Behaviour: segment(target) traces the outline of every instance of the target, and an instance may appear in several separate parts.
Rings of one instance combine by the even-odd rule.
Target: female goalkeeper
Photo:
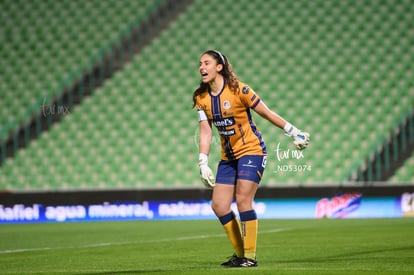
[[[235,252],[229,261],[222,263],[223,266],[234,267],[252,267],[258,265],[256,258],[256,244],[258,228],[258,222],[256,213],[253,207],[254,198],[266,164],[266,147],[261,134],[252,118],[251,109],[276,126],[284,130],[287,135],[293,138],[298,149],[305,149],[309,142],[309,134],[299,130],[274,112],[270,110],[254,91],[246,84],[239,81],[227,57],[216,50],[209,50],[201,55],[199,66],[201,77],[200,86],[193,92],[193,106],[198,110],[200,135],[199,146],[199,163],[201,179],[206,186],[213,188],[212,201],[212,209],[223,226]],[[208,164],[208,157],[212,135],[212,123],[217,128],[221,141],[221,160],[218,165],[216,180]],[[231,210],[231,206],[234,196],[239,214],[241,225]]]

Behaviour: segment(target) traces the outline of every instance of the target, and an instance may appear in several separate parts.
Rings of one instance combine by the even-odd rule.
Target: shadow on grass
[[[403,246],[405,247],[400,247],[379,249],[362,251],[356,251],[351,253],[347,253],[334,255],[325,255],[322,257],[311,257],[299,259],[283,261],[276,261],[279,263],[293,263],[316,262],[323,262],[336,261],[345,259],[349,258],[353,258],[357,256],[361,256],[380,253],[387,252],[393,252],[414,251],[414,246]],[[403,261],[403,257],[399,258]],[[412,256],[410,256],[410,261],[412,258]]]

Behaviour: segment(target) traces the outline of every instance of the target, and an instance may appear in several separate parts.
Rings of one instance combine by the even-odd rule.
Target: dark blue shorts
[[[253,181],[259,184],[263,175],[266,164],[266,156],[256,155],[250,155],[248,156],[244,156],[237,160],[221,160],[218,166],[216,179],[216,183],[223,184],[235,185],[237,180],[240,179]]]

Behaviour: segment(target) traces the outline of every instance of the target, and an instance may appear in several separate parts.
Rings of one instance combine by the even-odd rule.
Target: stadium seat
[[[117,35],[126,28],[129,22],[141,17],[152,1],[142,1],[138,4],[133,1],[124,1],[121,6],[117,1],[105,1],[105,5],[96,0],[88,2],[89,9],[83,9],[83,2],[61,1],[37,1],[33,2],[17,1],[1,1],[0,8],[6,16],[2,18],[2,26],[7,39],[2,42],[2,65],[13,75],[5,74],[0,74],[0,83],[9,83],[8,88],[3,90],[3,94],[8,95],[16,100],[13,106],[14,116],[6,115],[0,116],[0,126],[4,125],[6,121],[14,120],[17,125],[25,119],[25,112],[29,105],[50,92],[54,92],[69,73],[74,70],[85,70],[90,64],[90,59],[99,49],[107,44]],[[106,7],[117,7],[118,14],[108,14]],[[9,105],[3,99],[0,103],[0,110]],[[134,7],[129,10],[125,7]],[[107,13],[107,17],[101,15]],[[119,20],[111,20],[116,17]],[[87,16],[84,11],[88,11]]]
[[[191,95],[198,84],[198,57],[204,51],[211,48],[219,49],[228,56],[241,80],[251,85],[271,108],[299,127],[311,133],[311,146],[304,151],[304,159],[279,162],[274,154],[278,143],[285,149],[295,150],[291,140],[279,129],[255,116],[268,146],[268,167],[263,179],[263,185],[282,186],[333,184],[346,180],[383,139],[404,113],[412,107],[412,62],[409,58],[411,18],[409,1],[394,2],[380,1],[374,3],[341,1],[334,5],[328,1],[226,1],[212,0],[207,6],[202,0],[197,0],[124,67],[87,98],[47,134],[0,167],[0,188],[22,189],[143,188],[181,187],[200,186],[197,164],[197,124],[195,111],[191,109]],[[45,42],[34,40],[30,55],[24,49],[0,46],[11,51],[10,56],[22,55],[25,59],[19,63],[9,58],[5,61],[16,69],[1,69],[12,79],[1,86],[17,90],[23,88],[12,75],[19,71],[24,71],[25,64],[44,64],[35,76],[25,78],[28,83],[38,79],[43,90],[58,89],[60,76],[80,66],[86,66],[97,53],[95,49],[107,43],[107,39],[118,39],[123,27],[128,26],[140,16],[133,10],[145,8],[135,1],[122,2],[114,1],[69,2],[50,1],[50,9],[59,10],[59,17],[73,13],[74,17],[66,21],[79,24],[77,28],[69,29],[59,25],[54,13],[45,13],[42,20],[29,16],[28,22],[35,21],[35,27],[44,37]],[[275,173],[278,165],[306,165],[312,166],[311,171]],[[392,180],[400,182],[413,181],[412,169],[402,167]],[[67,34],[56,37],[41,31],[48,22],[55,22],[53,30],[60,33],[67,29]],[[219,141],[215,137],[210,158],[213,164],[220,156]],[[36,168],[31,169],[39,152],[50,157]],[[21,100],[12,95],[8,97],[11,106],[20,106]],[[44,184],[27,185],[27,178],[36,178]],[[0,5],[17,12],[12,0]],[[56,75],[50,75],[50,69],[57,60]],[[215,7],[226,10],[226,16],[220,16]],[[84,10],[92,9],[90,18],[85,17]],[[24,104],[34,103],[31,98],[23,100]],[[52,162],[54,173],[46,172]],[[40,57],[36,60],[26,61],[33,55]],[[7,113],[0,107],[2,120]],[[37,10],[35,2],[29,8]],[[32,94],[34,99],[44,94]],[[67,42],[76,36],[78,40]]]

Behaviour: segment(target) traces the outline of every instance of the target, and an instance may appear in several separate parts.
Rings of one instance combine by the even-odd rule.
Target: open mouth
[[[204,77],[205,77],[209,74],[206,72],[201,72],[201,76]]]

